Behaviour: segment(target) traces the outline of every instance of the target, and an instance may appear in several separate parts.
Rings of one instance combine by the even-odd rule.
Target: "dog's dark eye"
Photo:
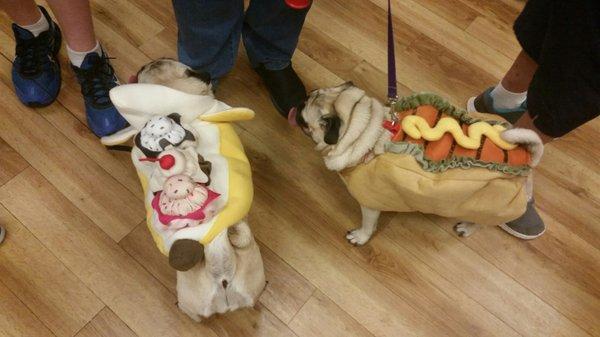
[[[320,128],[324,130],[328,128],[329,122],[329,121],[323,118],[322,117],[319,121],[319,124]]]

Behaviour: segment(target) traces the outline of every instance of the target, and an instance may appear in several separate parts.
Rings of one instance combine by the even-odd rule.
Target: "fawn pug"
[[[346,239],[356,246],[367,242],[375,230],[381,211],[408,212],[415,211],[460,219],[455,229],[462,236],[468,236],[481,224],[500,225],[519,217],[524,211],[531,194],[531,168],[539,162],[544,149],[539,136],[531,130],[512,128],[500,117],[483,114],[469,114],[452,106],[437,96],[430,94],[418,94],[399,100],[396,120],[392,121],[389,109],[348,81],[342,85],[312,91],[303,105],[293,109],[288,117],[290,124],[299,126],[317,144],[316,149],[322,152],[326,167],[339,173],[351,194],[359,203],[362,214],[362,226],[347,233]]]

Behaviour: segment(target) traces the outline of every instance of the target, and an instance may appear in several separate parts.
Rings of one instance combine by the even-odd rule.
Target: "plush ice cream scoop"
[[[149,120],[146,125],[141,131],[141,136],[140,140],[142,146],[152,151],[159,152],[163,150],[168,144],[179,144],[184,140],[186,133],[184,128],[169,117],[163,116],[157,116]]]
[[[153,207],[158,214],[159,220],[162,224],[172,229],[197,226],[214,214],[215,208],[213,201],[218,198],[219,194],[202,185],[195,182],[189,176],[180,174],[172,176],[165,181],[164,188],[161,192],[156,195],[153,201]]]

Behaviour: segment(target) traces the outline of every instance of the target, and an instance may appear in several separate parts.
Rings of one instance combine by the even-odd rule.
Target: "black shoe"
[[[12,70],[12,79],[15,90],[18,97],[23,104],[32,107],[39,107],[46,106],[52,103],[58,95],[61,84],[61,77],[59,61],[57,57],[61,44],[61,33],[59,28],[52,20],[45,9],[40,6],[39,8],[42,14],[49,23],[49,29],[41,33],[36,37],[30,32],[15,24],[12,25],[16,43],[16,56],[13,63]]]
[[[306,99],[306,90],[302,82],[290,64],[286,68],[279,70],[269,70],[264,67],[264,65],[261,65],[255,69],[265,84],[270,94],[273,104],[280,114],[286,118],[288,116],[290,109],[299,105]]]
[[[119,84],[112,67],[107,56],[92,52],[86,55],[81,67],[71,65],[74,72],[81,87],[81,91],[84,98],[85,108],[88,125],[95,135],[101,137],[112,134],[126,127],[127,123],[114,106],[111,101],[108,92]]]

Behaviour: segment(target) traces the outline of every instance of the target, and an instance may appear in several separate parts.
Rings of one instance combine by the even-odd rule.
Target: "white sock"
[[[101,56],[103,55],[102,49],[98,41],[97,41],[95,47],[88,51],[76,51],[72,50],[67,44],[67,49],[68,57],[72,65],[76,67],[81,67],[86,55],[94,52]]]
[[[493,104],[495,109],[513,109],[517,108],[526,100],[527,96],[527,91],[519,93],[515,93],[510,91],[503,87],[502,83],[499,83],[490,93],[493,99]]]
[[[41,12],[38,7],[38,11],[40,15],[40,19],[35,23],[31,25],[22,26],[18,26],[29,31],[36,37],[43,32],[48,30],[49,28],[49,23],[46,18]]]

